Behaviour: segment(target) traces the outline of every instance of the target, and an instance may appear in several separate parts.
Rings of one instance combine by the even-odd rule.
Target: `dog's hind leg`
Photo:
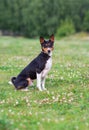
[[[29,78],[25,79],[28,81],[28,85],[31,86],[35,85],[33,84],[33,80],[32,80]]]

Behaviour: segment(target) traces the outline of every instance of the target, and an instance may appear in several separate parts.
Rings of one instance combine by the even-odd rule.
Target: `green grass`
[[[34,87],[29,87],[29,92],[15,91],[13,86],[9,85],[8,82],[12,76],[16,76],[32,59],[38,55],[40,51],[40,47],[39,40],[33,40],[24,38],[6,37],[0,37],[0,130],[89,130],[89,38],[84,36],[80,37],[76,36],[76,37],[73,36],[71,37],[60,40],[55,40],[55,48],[53,52],[53,64],[52,68],[47,77],[46,83],[46,87],[48,91],[41,92],[37,91],[36,86],[36,80],[34,83]]]

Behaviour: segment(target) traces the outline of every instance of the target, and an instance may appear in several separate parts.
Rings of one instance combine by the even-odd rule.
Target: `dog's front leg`
[[[39,91],[42,91],[41,85],[41,73],[39,74],[38,72],[37,75],[37,89],[38,87]]]
[[[42,86],[42,90],[47,90],[45,87],[45,77],[42,77],[41,86]]]

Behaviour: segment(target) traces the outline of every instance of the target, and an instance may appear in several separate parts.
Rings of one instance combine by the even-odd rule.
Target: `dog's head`
[[[53,34],[51,35],[49,40],[46,40],[42,37],[40,37],[40,40],[42,51],[50,56],[52,55],[52,51],[54,48],[54,35]]]

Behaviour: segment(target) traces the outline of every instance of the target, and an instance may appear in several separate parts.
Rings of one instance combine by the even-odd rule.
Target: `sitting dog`
[[[25,89],[27,89],[30,84],[30,87],[33,83],[33,80],[37,79],[37,87],[39,91],[41,91],[46,90],[45,85],[45,79],[47,74],[51,68],[52,64],[52,51],[54,48],[54,35],[51,35],[49,40],[45,41],[43,37],[40,37],[40,42],[42,50],[40,54],[30,63],[23,69],[17,77],[12,77],[11,80],[12,84],[15,86],[16,90]]]

